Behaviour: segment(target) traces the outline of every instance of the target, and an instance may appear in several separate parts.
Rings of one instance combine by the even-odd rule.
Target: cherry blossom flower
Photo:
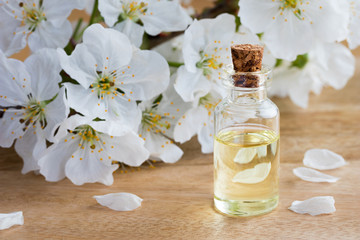
[[[113,178],[112,174],[119,166],[116,162],[120,162],[132,166],[139,166],[149,157],[149,153],[144,147],[144,141],[133,131],[125,125],[121,125],[114,121],[94,121],[88,117],[83,117],[79,115],[73,115],[62,123],[56,136],[59,141],[48,148],[39,161],[40,173],[45,176],[47,181],[58,181],[66,177],[70,179],[74,184],[79,185],[86,183],[99,182],[110,186],[113,182]]]
[[[0,104],[3,108],[4,115],[0,120],[0,147],[10,147],[16,138],[15,148],[16,152],[22,157],[24,162],[23,173],[38,169],[37,161],[38,157],[46,148],[46,140],[53,141],[53,136],[54,132],[61,122],[67,117],[69,110],[65,102],[64,91],[59,91],[58,84],[61,80],[60,74],[61,68],[58,60],[56,51],[51,49],[42,49],[32,55],[23,62],[13,59],[7,59],[0,50],[0,73],[1,77],[0,100]]]
[[[348,34],[349,11],[349,5],[347,1],[341,0],[335,0],[331,1],[325,0],[308,1],[300,0],[260,0],[256,1],[252,0],[241,0],[239,3],[240,9],[239,14],[242,24],[250,29],[254,33],[263,33],[262,39],[267,46],[276,58],[281,58],[291,61],[295,59],[297,55],[307,53],[313,46],[316,40],[320,40],[326,42],[331,42],[344,40]]]
[[[178,121],[191,106],[191,103],[184,103],[180,96],[175,91],[172,84],[170,84],[169,89],[161,95],[161,99],[157,99],[155,98],[148,101],[144,101],[139,105],[142,110],[142,121],[139,130],[139,136],[145,140],[145,146],[150,152],[150,159],[155,160],[161,160],[168,163],[173,163],[179,160],[183,154],[183,151],[173,143],[174,134],[173,136],[174,129]]]
[[[191,139],[196,133],[201,146],[201,151],[204,153],[213,153],[214,117],[214,111],[217,104],[221,101],[222,97],[214,88],[208,94],[200,98],[198,102],[195,105],[194,103],[192,108],[185,112],[183,116],[179,119],[175,127],[174,132],[174,140],[183,143]]]
[[[356,0],[352,1],[350,1],[350,15],[349,30],[349,34],[347,37],[347,41],[349,44],[350,49],[354,49],[360,45],[360,1]]]
[[[150,35],[154,36],[164,31],[166,32],[179,31],[183,30],[190,24],[192,20],[190,17],[178,2],[165,0],[143,0],[139,1],[127,0],[99,0],[99,10],[104,18],[107,25],[116,29],[126,34],[135,46],[139,47],[141,44],[144,31]],[[139,25],[140,20],[143,26]]]
[[[230,47],[232,38],[235,32],[235,20],[234,16],[227,14],[222,14],[214,19],[209,19],[195,20],[185,32],[183,47],[183,54],[185,65],[179,68],[177,78],[175,84],[175,89],[184,100],[185,101],[195,101],[209,93],[212,88],[222,88],[220,78],[223,71],[223,67],[231,62],[230,55]]]
[[[32,51],[47,47],[50,48],[65,47],[71,36],[72,32],[72,28],[70,23],[67,19],[73,9],[80,9],[84,7],[83,1],[79,0],[65,0],[61,1],[51,0],[0,0],[0,49],[4,52],[7,57],[19,51],[25,47],[27,42]]]
[[[350,50],[340,43],[321,43],[323,44],[318,44],[306,55],[300,55],[294,63],[283,61],[281,65],[274,69],[274,76],[271,87],[269,90],[269,95],[283,97],[289,96],[292,101],[297,105],[303,108],[307,108],[309,94],[311,91],[319,95],[324,86],[330,86],[336,89],[340,89],[344,87],[349,79],[353,76],[355,68],[355,60]]]
[[[99,24],[93,24],[85,30],[83,37],[83,43],[77,45],[73,53],[69,57],[62,49],[58,49],[61,65],[65,71],[67,73],[81,85],[67,83],[66,86],[69,106],[81,114],[95,118],[98,117],[102,119],[111,119],[132,125],[136,130],[141,120],[141,112],[137,105],[136,101],[141,100],[148,100],[158,95],[167,88],[169,81],[169,68],[167,63],[161,55],[153,51],[141,50],[132,47],[129,40],[124,34],[112,29],[106,29]]]

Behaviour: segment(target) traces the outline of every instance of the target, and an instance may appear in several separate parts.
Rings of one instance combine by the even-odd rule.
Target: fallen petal
[[[110,194],[95,196],[94,197],[100,205],[105,206],[111,209],[118,211],[131,211],[141,206],[142,199],[135,195],[130,193],[110,193]]]
[[[250,147],[252,148],[243,148],[238,151],[234,159],[234,162],[242,164],[245,164],[251,162],[257,153],[257,149],[254,147]]]
[[[335,182],[340,179],[327,174],[325,174],[320,172],[316,170],[304,167],[299,167],[292,170],[295,175],[303,180],[311,182]]]
[[[334,207],[335,202],[334,198],[331,196],[318,196],[320,197],[315,197],[302,201],[294,201],[290,207],[288,208],[291,210],[297,213],[304,214],[309,214],[313,216],[321,214],[329,214],[336,211],[335,205]]]
[[[249,184],[253,184],[261,182],[265,180],[269,174],[271,169],[271,164],[270,162],[268,163],[262,163],[258,164],[253,168],[247,169],[240,172],[236,174],[232,180],[232,182],[235,182]]]
[[[15,225],[23,225],[24,223],[23,212],[21,211],[17,211],[19,212],[14,212],[6,214],[0,214],[0,230],[8,229],[9,228]]]
[[[311,149],[306,152],[303,160],[303,164],[308,167],[314,168],[320,170],[325,170],[334,169],[343,166],[347,164],[343,157],[329,150],[325,149]]]

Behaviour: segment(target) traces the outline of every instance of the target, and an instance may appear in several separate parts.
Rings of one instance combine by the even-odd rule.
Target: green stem
[[[176,62],[168,61],[169,66],[172,67],[177,67],[177,68],[185,64],[183,63]]]
[[[73,33],[72,37],[71,38],[76,40],[77,39],[77,35],[83,21],[83,20],[81,17],[78,21]]]
[[[94,23],[95,17],[97,12],[98,4],[98,0],[95,0],[91,16],[89,22],[88,26],[89,26]]]
[[[68,43],[65,47],[64,49],[67,54],[70,55],[74,49],[76,47],[73,45],[77,44],[73,42],[76,42],[76,36],[80,28],[81,24],[83,20],[81,17],[78,21],[73,33]]]

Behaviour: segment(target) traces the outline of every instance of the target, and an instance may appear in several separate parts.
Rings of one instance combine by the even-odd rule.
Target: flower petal
[[[19,212],[15,212],[4,214],[5,213],[0,214],[0,230],[8,229],[9,228],[15,225],[23,225],[24,223],[23,212],[21,211],[17,211]]]
[[[9,110],[5,112],[0,120],[0,146],[4,148],[8,148],[9,147],[13,144],[14,140],[24,135],[23,127],[26,127],[19,121],[22,117],[23,112],[20,110]]]
[[[191,139],[198,131],[203,125],[204,122],[207,122],[207,119],[208,113],[205,108],[199,107],[195,108],[193,108],[189,110],[184,114],[185,118],[181,118],[177,124],[174,130],[174,140],[178,142],[183,143]]]
[[[141,206],[142,199],[135,195],[130,193],[126,193],[122,192],[124,193],[110,193],[110,194],[94,196],[98,203],[109,208],[113,210],[120,211],[131,211]]]
[[[7,59],[4,54],[0,50],[0,74],[1,78],[0,99],[0,105],[4,107],[9,106],[25,105],[28,101],[27,95],[31,92],[30,83],[31,85],[31,80],[23,62],[15,59]]]
[[[147,11],[145,15],[140,15],[140,18],[144,25],[145,30],[148,34],[153,36],[158,34],[164,31],[166,32],[179,31],[184,30],[192,21],[191,17],[186,13],[185,9],[181,7],[180,3],[173,1],[174,2],[166,1],[152,1],[149,5]]]
[[[308,167],[314,168],[320,170],[327,170],[334,169],[340,167],[341,167],[347,164],[343,157],[329,150],[325,149],[311,149],[306,152],[303,160],[303,164]]]
[[[78,145],[80,141],[80,137],[71,139],[71,137],[65,136],[59,142],[54,144],[49,147],[39,159],[38,164],[40,168],[40,173],[45,177],[46,181],[53,182],[59,181],[65,178],[65,167],[66,163],[71,157],[75,151],[79,148]],[[65,143],[65,138],[67,140]]]
[[[213,152],[214,126],[209,120],[210,119],[208,116],[207,121],[204,125],[200,128],[197,134],[198,134],[198,140],[201,145],[201,152],[207,154],[207,153],[211,153]],[[205,125],[206,123],[206,126],[203,126]]]
[[[122,4],[124,4],[120,1],[108,0],[100,0],[98,6],[98,8],[101,14],[104,18],[105,19],[105,23],[110,27],[111,27],[118,21],[119,15],[123,12],[122,8]]]
[[[258,147],[251,147],[247,148],[243,148],[238,151],[234,159],[234,162],[242,164],[245,164],[251,162],[256,155],[257,155],[257,151]]]
[[[239,1],[240,8],[239,15],[241,19],[242,24],[250,29],[254,33],[260,33],[265,31],[273,22],[272,18],[278,14],[282,4],[281,1],[276,1],[272,2],[265,0],[259,0],[255,1],[251,0],[243,0]]]
[[[320,39],[326,42],[330,42],[341,41],[345,39],[348,33],[349,16],[350,10],[349,12],[350,7],[348,3],[350,1],[343,1],[339,0],[335,1],[320,0],[316,2],[312,2],[312,4],[304,4],[303,9],[310,15],[313,22],[314,22],[313,26],[314,32]],[[336,31],[331,31],[331,29],[336,29]]]
[[[184,62],[184,61],[182,53],[182,47],[184,39],[184,35],[182,34],[162,43],[158,45],[151,49],[161,54],[167,61],[180,62]]]
[[[185,62],[186,69],[191,72],[194,73],[196,72],[196,63],[200,61],[201,57],[199,53],[203,50],[207,43],[206,35],[206,31],[203,25],[200,21],[195,20],[185,32],[184,35],[183,46],[182,51]]]
[[[117,86],[127,93],[130,98],[137,100],[147,100],[152,98],[156,96],[165,91],[169,83],[170,77],[170,72],[169,67],[165,59],[161,55],[154,51],[144,50],[135,50],[133,53],[133,57],[126,72],[129,77],[123,79],[123,84]]]
[[[127,19],[115,25],[113,28],[123,33],[128,37],[132,44],[136,46],[136,47],[140,47],[142,43],[144,32],[144,27],[132,21],[132,20]]]
[[[355,70],[355,59],[350,50],[345,46],[339,43],[322,43],[317,45],[313,52],[311,56],[315,57],[319,68],[318,72],[322,82],[324,82],[328,84],[332,87],[338,90],[344,87],[348,81],[353,75]]]
[[[83,37],[83,42],[87,47],[90,54],[96,59],[96,63],[99,71],[104,71],[105,67],[110,71],[116,70],[125,65],[129,63],[132,57],[132,51],[133,51],[131,43],[126,35],[114,29],[106,28],[99,24],[93,24],[85,30]]]
[[[64,84],[67,91],[67,97],[68,101],[67,101],[69,106],[84,115],[95,118],[97,117],[102,118],[106,115],[105,110],[105,105],[98,97],[96,92],[92,93],[90,89],[86,89],[80,85],[71,84],[69,83]]]
[[[318,196],[320,197],[315,197],[302,201],[294,201],[290,207],[288,208],[291,210],[297,213],[304,214],[309,214],[313,216],[321,214],[328,214],[332,213],[336,211],[335,206],[334,207],[335,202],[334,198],[331,196]]]
[[[27,30],[24,29],[24,27],[20,27],[21,25],[21,21],[18,21],[14,20],[14,16],[11,16],[7,11],[6,12],[4,7],[0,7],[0,48],[6,56],[10,56],[24,48],[26,45],[26,36]],[[25,31],[25,34],[22,33]],[[15,36],[14,34],[15,31]]]
[[[68,178],[76,185],[81,185],[85,183],[91,183],[98,182],[102,183],[106,185],[111,185],[113,182],[113,178],[112,173],[120,166],[117,164],[111,165],[109,166],[105,163],[99,159],[97,154],[93,154],[88,151],[89,146],[85,146],[85,150],[77,150],[73,155],[74,157],[68,160],[65,166],[65,173]]]
[[[274,22],[270,27],[264,34],[262,38],[263,41],[269,49],[274,56],[274,57],[292,61],[296,59],[297,55],[306,53],[310,50],[314,43],[315,38],[311,29],[310,24],[306,23],[300,19],[295,16],[292,11],[284,11],[284,17],[279,17],[274,20],[269,20]],[[284,23],[284,18],[288,20]]]
[[[51,99],[58,93],[59,89],[58,83],[62,80],[60,74],[61,68],[56,50],[52,49],[41,49],[26,59],[25,62],[26,67],[31,77],[31,82],[32,96],[38,101],[42,101]]]
[[[182,66],[178,69],[177,76],[174,87],[178,94],[182,97],[184,101],[189,102],[199,98],[206,95],[210,90],[211,88],[211,83],[204,77],[201,69],[196,69],[195,73],[190,72],[183,66]]]
[[[34,130],[30,129],[28,130],[27,130],[22,138],[17,140],[15,144],[15,149],[17,153],[23,160],[24,164],[22,170],[22,174],[25,174],[31,171],[34,171],[39,169],[38,163],[38,157],[45,151],[46,147],[46,142],[42,132],[40,129],[36,129],[36,134],[34,134]]]
[[[271,162],[265,163],[266,162],[257,164],[254,168],[252,168],[246,169],[238,173],[233,177],[232,182],[239,183],[250,184],[254,184],[259,183],[265,180],[269,174],[271,169]]]
[[[103,116],[104,119],[108,119],[114,121],[116,121],[121,124],[125,124],[126,125],[134,130],[136,130],[138,127],[141,121],[141,112],[135,101],[131,101],[129,102],[127,98],[126,100],[122,97],[115,97],[115,99],[109,99],[108,102],[108,106],[107,110],[108,110],[107,114]]]
[[[155,160],[159,160],[163,161],[167,163],[173,163],[179,160],[183,154],[183,152],[179,147],[172,143],[169,139],[158,133],[155,133],[151,131],[149,132],[144,130],[142,136],[146,139],[145,141],[145,145],[146,149],[148,149],[150,153],[150,159]]]
[[[90,54],[87,47],[83,44],[78,44],[75,49],[69,57],[63,49],[57,49],[60,61],[61,66],[67,74],[69,74],[71,78],[75,79],[78,82],[85,88],[87,88],[96,80],[98,76],[96,72],[97,67],[96,66],[96,61],[94,57]]]
[[[74,9],[83,9],[85,6],[85,2],[89,2],[89,0],[83,1],[85,0],[64,0],[60,3],[56,0],[46,0],[42,2],[42,6],[47,19],[47,21],[51,22],[55,27],[59,27],[60,26],[65,22],[72,11]]]
[[[65,89],[66,88],[62,87],[59,92],[57,97],[51,102],[47,105],[45,109],[45,113],[47,124],[47,125],[44,130],[45,134],[46,137],[49,141],[54,142],[54,134],[58,126],[65,120],[68,115],[70,110],[69,109],[65,96]]]
[[[304,167],[299,167],[292,170],[295,175],[303,180],[311,182],[335,182],[340,179],[320,172],[316,170]]]
[[[37,26],[35,31],[29,35],[28,40],[28,44],[31,50],[34,52],[42,48],[56,48],[60,47],[61,48],[65,47],[68,42],[70,38],[72,33],[72,29],[71,25],[69,21],[65,21],[62,25],[58,27],[54,26],[51,22],[46,21],[42,21]]]
[[[119,161],[131,166],[140,166],[144,161],[148,159],[149,155],[149,151],[144,147],[144,142],[134,131],[129,131],[129,132],[121,136],[110,138],[112,137],[102,136],[102,138],[108,143],[104,147],[106,151],[109,155],[115,161]]]
[[[360,24],[360,20],[359,16],[360,12],[360,2],[358,1],[351,1],[350,4],[351,11],[350,15],[349,32],[348,36],[347,37],[347,41],[349,45],[350,49],[354,49],[360,45],[360,27],[359,29]]]

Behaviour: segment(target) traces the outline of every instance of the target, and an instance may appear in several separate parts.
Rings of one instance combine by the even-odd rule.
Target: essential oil
[[[278,196],[279,146],[279,136],[276,132],[261,126],[240,126],[226,128],[220,131],[215,138],[214,147],[214,186],[215,204],[218,209],[226,214],[247,216],[245,215],[256,215],[268,212],[277,206]]]

